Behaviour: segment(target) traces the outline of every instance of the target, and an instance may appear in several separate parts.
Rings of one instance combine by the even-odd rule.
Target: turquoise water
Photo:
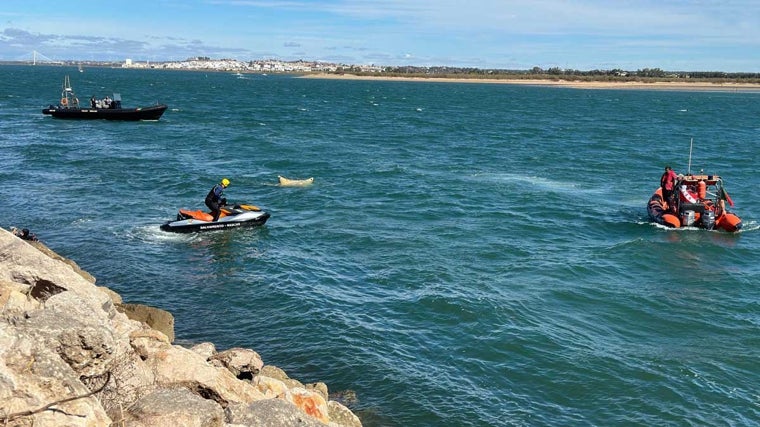
[[[583,90],[484,84],[323,80],[253,75],[241,80],[230,74],[173,71],[4,66],[0,68],[1,227],[28,227],[53,249],[73,260],[127,300],[165,308],[175,315],[178,343],[215,342],[218,348],[249,347],[302,382],[325,381],[333,392],[353,390],[358,398],[352,407],[367,426],[610,426],[739,426],[760,424],[760,238],[757,209],[760,93]],[[737,234],[691,230],[668,230],[648,223],[645,207],[666,163],[683,173],[688,167],[690,139],[694,138],[692,169],[723,175],[745,228]],[[226,198],[259,206],[273,214],[265,227],[188,235],[159,232],[159,224],[174,217],[178,208],[202,208],[205,194],[223,176],[232,180]],[[161,121],[135,123],[62,121],[43,116],[39,110],[58,99],[63,78],[68,73],[80,99],[120,92],[125,107],[164,102],[170,106]],[[316,177],[310,188],[278,187],[277,174],[292,178]]]

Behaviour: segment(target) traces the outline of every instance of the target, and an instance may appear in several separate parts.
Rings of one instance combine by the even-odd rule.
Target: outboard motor
[[[701,221],[704,228],[711,230],[714,228],[715,224],[715,212],[711,210],[707,210],[701,214]]]
[[[116,109],[120,109],[122,108],[121,104],[122,100],[120,94],[121,93],[113,93],[113,98],[111,108]]]
[[[691,210],[687,210],[682,212],[681,218],[681,222],[682,226],[691,226],[694,224],[695,220],[695,211]]]

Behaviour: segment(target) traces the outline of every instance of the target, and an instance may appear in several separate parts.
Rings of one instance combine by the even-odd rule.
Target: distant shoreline
[[[760,92],[760,84],[750,83],[721,83],[699,82],[653,82],[595,81],[532,79],[471,78],[414,77],[378,76],[364,76],[346,73],[342,74],[314,73],[301,75],[302,78],[326,79],[357,80],[399,81],[465,83],[480,83],[542,86],[584,89],[611,89],[654,90],[702,91],[739,92]]]

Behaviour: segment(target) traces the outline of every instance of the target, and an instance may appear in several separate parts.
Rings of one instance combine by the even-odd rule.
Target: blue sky
[[[0,60],[25,60],[35,50],[54,60],[180,60],[195,56],[249,60],[255,59],[314,60],[352,64],[445,66],[511,69],[548,68],[555,67],[584,70],[660,68],[666,70],[695,71],[760,72],[760,0],[532,0],[282,0],[62,0],[2,0],[0,10]]]

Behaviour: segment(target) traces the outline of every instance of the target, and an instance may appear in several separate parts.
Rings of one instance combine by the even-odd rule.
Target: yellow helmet
[[[221,181],[221,184],[226,187],[229,186],[230,182],[227,178],[223,178]]]

